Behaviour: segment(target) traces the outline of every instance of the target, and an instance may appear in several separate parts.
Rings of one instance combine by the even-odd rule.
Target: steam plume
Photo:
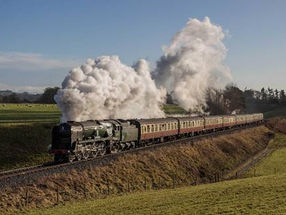
[[[221,87],[223,81],[231,78],[228,68],[223,63],[227,51],[222,41],[224,37],[224,34],[221,27],[211,23],[207,16],[202,22],[196,19],[190,19],[184,28],[174,36],[169,46],[163,48],[164,54],[157,63],[157,66],[154,77],[157,84],[166,87],[171,94],[173,100],[182,107],[187,110],[198,108],[202,106],[206,106],[206,93],[208,88],[213,87]]]
[[[74,68],[66,77],[62,84],[62,88],[56,93],[55,100],[63,113],[62,121],[70,120],[79,121],[91,119],[122,118],[139,118],[162,117],[164,116],[161,106],[165,101],[166,89],[170,92],[174,101],[186,110],[194,110],[206,105],[206,93],[208,89],[212,87],[216,88],[223,85],[223,81],[231,78],[228,68],[223,63],[226,56],[226,49],[223,43],[224,34],[221,27],[211,23],[207,16],[202,22],[196,19],[190,19],[184,28],[173,37],[170,45],[163,48],[164,53],[157,63],[152,80],[148,63],[144,60],[139,60],[136,65],[130,67],[121,63],[118,56],[103,56],[99,57],[94,60],[89,59],[86,63],[80,67]]]
[[[160,117],[165,116],[160,106],[164,101],[166,92],[162,89],[158,89],[151,77],[148,63],[144,60],[139,60],[133,68],[125,65],[121,63],[118,56],[102,56],[93,60],[89,59],[86,63],[80,67],[74,68],[66,77],[62,84],[62,88],[56,94],[55,99],[63,114],[62,121],[70,120],[81,121],[92,119],[123,118],[141,118]]]

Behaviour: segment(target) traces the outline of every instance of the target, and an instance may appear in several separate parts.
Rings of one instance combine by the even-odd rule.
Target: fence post
[[[107,192],[108,190],[108,196],[110,194],[110,190],[109,181],[107,178],[107,190],[108,188]]]
[[[175,175],[173,175],[173,190],[175,187]]]
[[[127,189],[129,193],[130,191],[129,182],[129,178],[127,181]]]
[[[145,176],[144,178],[144,186],[145,192],[147,189],[147,180]]]
[[[161,179],[159,175],[158,188],[159,190],[161,187]]]
[[[25,206],[28,206],[28,200],[29,196],[27,195],[29,195],[28,188],[26,188],[25,197]]]
[[[74,190],[76,194],[77,189],[77,185],[75,181],[74,184]]]
[[[57,185],[56,192],[56,202],[58,205],[59,199],[59,189]]]
[[[83,189],[84,187],[84,197],[87,198],[87,196],[86,189],[87,191],[86,186],[85,183]]]

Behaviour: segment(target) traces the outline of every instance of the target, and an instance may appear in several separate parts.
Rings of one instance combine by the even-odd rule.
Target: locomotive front
[[[63,123],[59,125],[54,127],[52,131],[52,145],[50,151],[51,154],[54,154],[54,160],[56,163],[67,162],[71,162],[74,160],[78,160],[91,158],[96,156],[105,154],[113,135],[112,127],[111,123],[106,122],[102,122],[90,120],[85,122],[71,122]]]
[[[68,123],[64,123],[57,126],[54,126],[52,132],[52,143],[50,151],[51,154],[54,154],[54,159],[56,162],[63,161],[64,161],[72,149],[72,147],[71,142],[72,144],[71,125]]]

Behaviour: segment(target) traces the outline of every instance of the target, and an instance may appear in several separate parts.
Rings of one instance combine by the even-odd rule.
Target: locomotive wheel
[[[77,157],[73,154],[69,154],[71,155],[68,155],[67,160],[69,162],[73,162],[76,158]]]
[[[97,151],[100,156],[102,156],[106,154],[106,147],[104,142],[100,143],[98,145],[98,150]]]
[[[111,148],[111,152],[112,154],[117,153],[121,151],[121,149],[120,145],[116,143],[117,144],[114,144]]]
[[[86,160],[88,159],[90,154],[89,151],[83,151],[82,153],[82,157],[85,161]]]
[[[98,151],[92,151],[91,153],[91,157],[94,158],[96,158],[98,155]]]
[[[81,152],[77,152],[76,154],[76,158],[78,161],[82,160],[82,156],[83,157]]]

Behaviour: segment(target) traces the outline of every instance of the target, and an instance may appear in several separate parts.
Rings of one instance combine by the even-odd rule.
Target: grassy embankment
[[[1,104],[0,107],[0,170],[15,168],[26,166],[36,165],[51,160],[51,158],[47,153],[47,149],[51,139],[51,130],[52,126],[59,122],[60,113],[58,109],[55,105],[41,104]]]
[[[24,214],[29,214],[54,215],[59,214],[63,215],[72,214],[79,214],[83,215],[96,214],[126,214],[168,214],[172,215],[177,214],[264,214],[286,214],[286,175],[274,175],[261,177],[253,179],[253,178],[242,179],[211,184],[200,185],[193,187],[185,187],[174,189],[168,189],[156,191],[151,191],[143,193],[138,193],[96,200],[84,200],[74,203],[68,203],[53,208],[29,211]]]
[[[43,124],[37,123],[6,123],[4,124],[0,124],[0,170],[4,170],[14,168],[20,168],[20,167],[36,165],[52,160],[52,158],[47,152],[51,137],[51,129],[54,124],[48,123]]]
[[[174,189],[169,189],[139,193],[97,200],[87,200],[70,203],[43,210],[34,210],[25,212],[25,214],[41,214],[46,215],[63,214],[135,214],[229,214],[286,214],[286,147],[286,135],[280,133],[276,133],[275,138],[270,142],[269,147],[276,150],[248,171],[245,176],[249,178],[222,182],[211,184],[206,184],[193,187],[185,187]]]
[[[57,190],[60,191],[58,196],[59,202],[62,202],[85,198],[85,196],[90,196],[98,198],[105,197],[109,189],[111,195],[116,195],[132,191],[141,191],[145,190],[145,182],[147,189],[153,188],[154,189],[172,187],[175,180],[175,186],[180,186],[197,183],[207,183],[213,180],[215,174],[229,171],[246,159],[252,155],[265,148],[269,140],[268,129],[261,127],[241,131],[237,133],[231,134],[210,139],[205,139],[194,143],[194,145],[187,144],[167,146],[157,149],[126,154],[107,164],[90,168],[79,172],[75,170],[68,174],[64,173],[40,179],[31,185],[8,189],[4,193],[0,194],[0,208],[21,208],[25,202],[25,190],[29,190],[29,200],[28,207],[45,207],[50,205],[54,205],[57,198]],[[140,202],[134,203],[140,208]],[[143,198],[143,202],[149,200]],[[171,203],[167,203],[166,207]]]

